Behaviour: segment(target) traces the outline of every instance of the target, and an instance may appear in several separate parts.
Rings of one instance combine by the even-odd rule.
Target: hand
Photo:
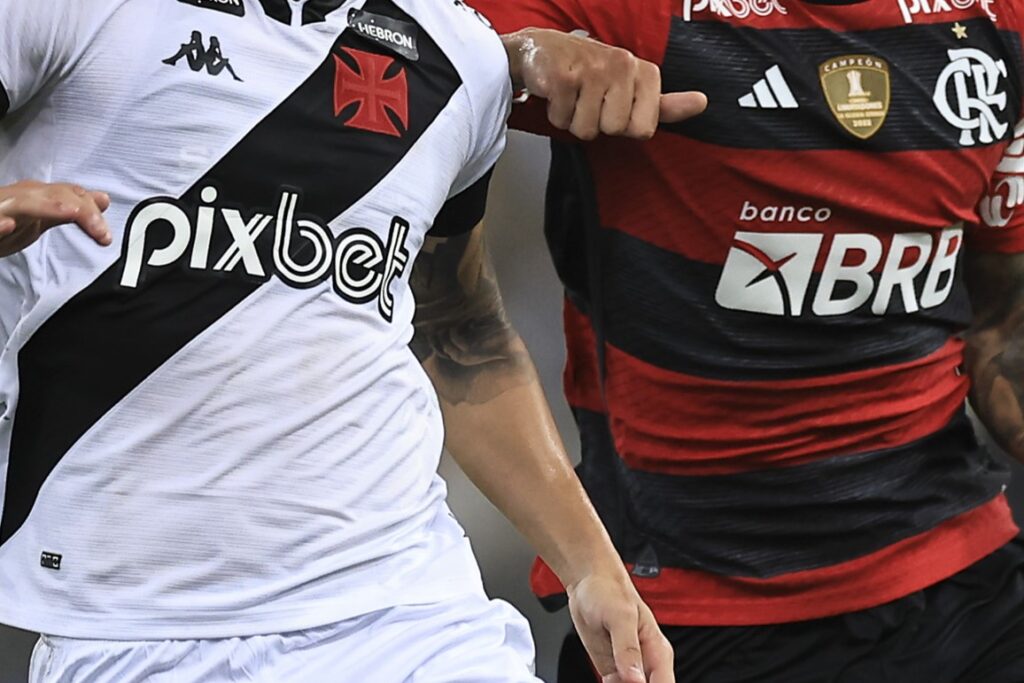
[[[591,140],[601,134],[649,140],[655,133],[659,122],[676,123],[702,113],[707,108],[707,98],[703,93],[691,92],[662,95],[660,70],[656,65],[638,58],[626,50],[612,47],[585,37],[544,29],[527,29],[502,37],[509,55],[512,75],[517,87],[524,87],[533,95],[548,100],[548,117],[551,124],[561,130],[567,130],[580,139]]]
[[[102,214],[110,206],[110,198],[106,193],[88,191],[77,185],[60,183],[48,184],[35,181],[23,181],[13,185],[0,187],[0,258],[19,252],[34,243],[44,231],[59,225],[71,223],[76,224],[96,242],[102,246],[109,246],[112,241],[110,230]]]
[[[576,629],[604,683],[674,683],[674,657],[671,645],[660,630],[651,611],[643,602],[623,571],[621,576],[589,576],[567,588],[569,607]]]

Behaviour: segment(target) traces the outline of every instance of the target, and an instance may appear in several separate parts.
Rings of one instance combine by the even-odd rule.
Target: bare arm
[[[976,254],[967,252],[967,282],[976,317],[967,335],[967,369],[972,380],[971,403],[979,417],[999,444],[1016,459],[1024,462],[1024,255]]]
[[[644,681],[644,667],[654,683],[672,681],[672,655],[649,610],[642,603],[569,462],[528,352],[506,315],[492,267],[485,251],[482,225],[468,234],[444,239],[428,238],[411,278],[418,301],[414,349],[437,388],[445,418],[448,450],[473,482],[521,531],[567,587],[573,618],[601,674],[619,676],[608,681]]]

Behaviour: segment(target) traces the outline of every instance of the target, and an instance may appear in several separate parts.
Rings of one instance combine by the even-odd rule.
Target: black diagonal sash
[[[0,544],[8,540],[25,522],[46,479],[69,450],[96,422],[165,362],[257,290],[262,283],[251,279],[220,277],[185,267],[168,267],[148,274],[137,289],[121,288],[122,265],[119,261],[76,295],[44,323],[21,350],[18,360],[20,391],[14,421],[0,534]],[[281,187],[302,189],[302,213],[328,221],[345,212],[385,178],[430,126],[462,84],[457,72],[435,42],[421,30],[420,61],[395,64],[405,70],[408,87],[408,128],[397,137],[344,126],[345,118],[335,117],[334,98],[337,66],[335,56],[345,47],[395,56],[346,30],[314,73],[175,202],[190,215],[195,215],[203,187],[216,186],[220,204],[272,213]],[[415,20],[385,0],[370,0],[366,9],[410,23]],[[232,243],[227,233],[214,231],[209,253],[223,253]],[[265,231],[258,244],[261,254],[271,253],[273,230]],[[190,106],[209,106],[197,101]]]

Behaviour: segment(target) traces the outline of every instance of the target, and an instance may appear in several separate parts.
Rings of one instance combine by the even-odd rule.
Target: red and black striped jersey
[[[820,617],[880,605],[948,577],[1000,547],[1017,532],[1003,495],[1007,473],[977,442],[963,410],[969,382],[960,370],[970,310],[959,266],[964,248],[1017,253],[1024,246],[1024,141],[1021,34],[1024,16],[1016,4],[991,0],[476,0],[501,32],[532,26],[584,31],[661,65],[665,91],[702,90],[711,100],[705,116],[665,128],[646,145],[605,138],[576,149],[555,143],[548,203],[548,237],[567,292],[565,321],[569,355],[564,384],[583,436],[582,477],[643,594],[664,624],[762,624]],[[544,109],[534,104],[515,114],[518,127],[545,133]],[[533,583],[542,597],[561,593],[553,574],[538,564]]]

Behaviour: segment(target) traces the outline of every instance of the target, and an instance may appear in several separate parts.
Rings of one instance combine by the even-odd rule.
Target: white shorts
[[[32,655],[30,683],[420,683],[538,683],[533,673],[534,647],[527,621],[512,607],[503,601],[488,601],[483,595],[472,595],[434,604],[397,607],[351,619],[334,625],[285,634],[219,640],[126,642],[81,640],[42,635]]]

